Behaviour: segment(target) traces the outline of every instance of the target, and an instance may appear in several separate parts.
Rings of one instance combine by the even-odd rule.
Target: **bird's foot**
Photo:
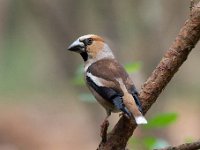
[[[102,143],[105,143],[107,140],[107,130],[109,126],[109,121],[106,119],[105,119],[101,126],[101,131],[100,135],[102,139]]]

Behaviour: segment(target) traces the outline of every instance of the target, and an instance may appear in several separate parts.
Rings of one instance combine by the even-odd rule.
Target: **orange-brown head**
[[[104,41],[102,37],[93,34],[90,34],[79,37],[76,41],[74,41],[68,48],[68,50],[80,53],[84,60],[85,61],[87,61],[89,59],[99,59],[108,56],[112,55],[113,56],[112,52],[108,46]]]

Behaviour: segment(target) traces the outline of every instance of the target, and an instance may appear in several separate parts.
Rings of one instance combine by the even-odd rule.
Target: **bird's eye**
[[[87,41],[87,45],[91,45],[93,41],[93,39],[92,38],[88,38]]]
[[[82,41],[83,42],[85,46],[91,45],[93,41],[93,39],[92,38],[88,38]]]

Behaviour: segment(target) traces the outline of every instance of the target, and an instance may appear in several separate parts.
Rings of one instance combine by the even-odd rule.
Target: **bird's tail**
[[[135,119],[136,123],[139,124],[147,124],[147,121],[144,116],[140,115],[142,116],[136,116]]]
[[[143,115],[140,111],[134,100],[132,96],[127,94],[126,97],[124,94],[123,99],[123,101],[126,107],[131,113],[133,117],[134,117],[137,124],[147,124],[147,121]]]
[[[133,96],[127,91],[126,87],[123,82],[122,80],[118,79],[119,83],[121,88],[124,93],[123,97],[121,98],[123,98],[123,102],[125,106],[126,109],[127,107],[128,111],[126,112],[130,112],[133,117],[134,115],[135,120],[137,124],[147,124],[147,121],[143,115],[140,109],[141,108],[137,106],[139,105],[135,102],[139,102],[139,98],[138,100],[135,100]]]

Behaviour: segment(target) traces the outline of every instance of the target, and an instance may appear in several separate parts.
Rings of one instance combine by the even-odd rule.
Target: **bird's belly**
[[[110,111],[113,112],[120,112],[120,110],[115,107],[112,103],[107,100],[106,100],[97,93],[96,91],[89,87],[90,90],[96,99],[105,109]]]

